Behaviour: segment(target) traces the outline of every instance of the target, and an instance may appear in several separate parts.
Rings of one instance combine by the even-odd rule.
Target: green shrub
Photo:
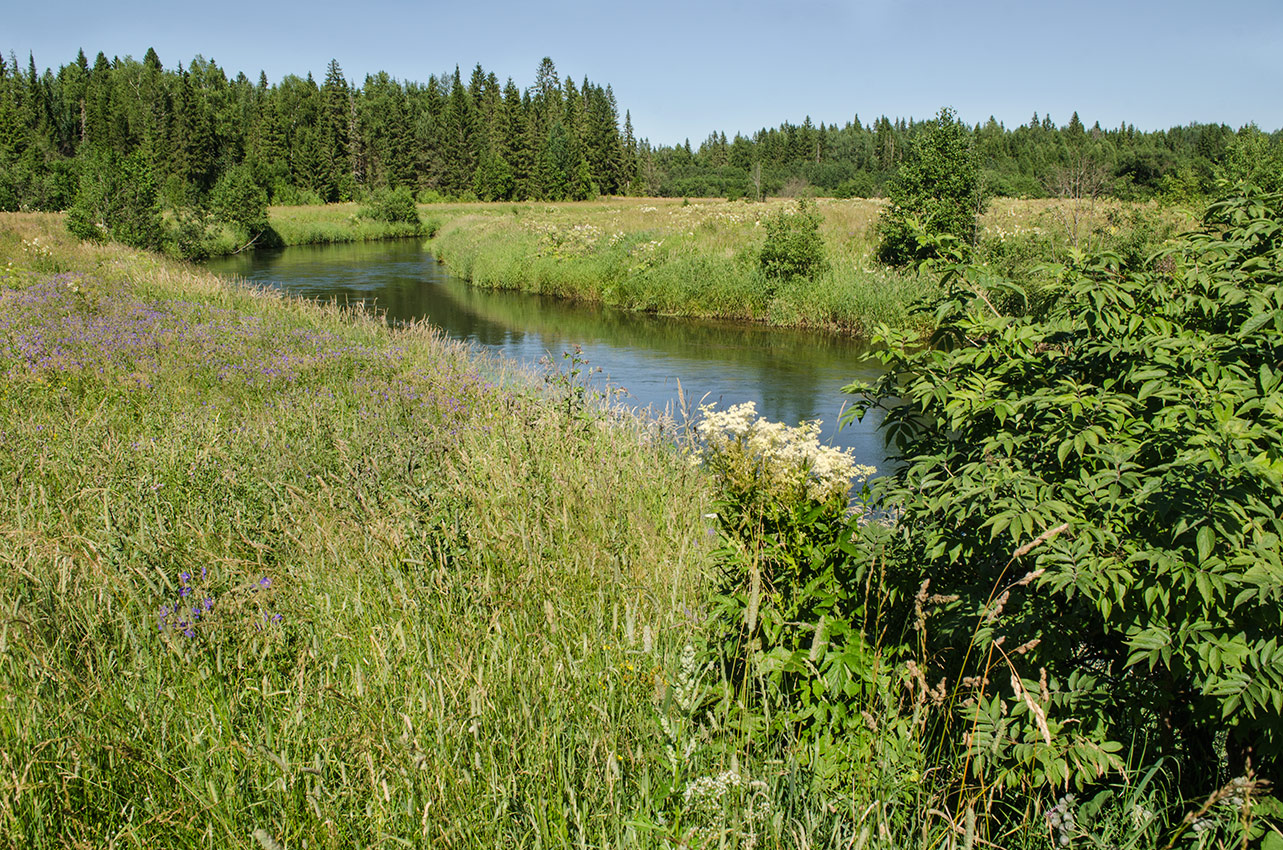
[[[417,225],[421,224],[413,194],[407,186],[392,190],[381,190],[376,192],[369,203],[361,209],[360,214],[366,218],[387,223],[405,223]]]
[[[977,242],[977,217],[984,209],[979,161],[967,125],[958,120],[953,110],[945,108],[912,142],[905,161],[886,188],[890,204],[883,212],[878,223],[879,243],[878,254],[881,261],[894,265],[904,265],[938,255],[936,237],[949,234],[969,246]]]
[[[859,171],[852,177],[839,184],[835,190],[834,195],[838,199],[867,198],[875,197],[876,192],[876,184],[872,175],[866,171]]]
[[[798,277],[812,279],[826,272],[829,267],[825,254],[825,247],[818,229],[823,217],[816,211],[812,200],[798,199],[796,211],[781,210],[769,216],[765,221],[766,239],[759,258],[760,266],[767,276],[776,279]]]
[[[151,171],[140,153],[120,158],[110,151],[97,151],[82,160],[78,192],[67,216],[67,229],[79,238],[93,240],[108,239],[135,247],[155,249],[163,242],[163,228],[155,181]]]
[[[267,212],[267,191],[254,180],[252,170],[247,166],[242,165],[230,168],[220,176],[211,193],[210,209],[218,219],[245,230],[248,236],[252,238],[267,231],[269,227]]]
[[[971,766],[969,781],[1046,788],[1089,784],[1122,767],[1118,755],[1125,744],[1147,762],[1173,765],[1188,792],[1208,793],[1222,780],[1242,773],[1249,757],[1259,773],[1278,781],[1283,734],[1283,647],[1281,643],[1283,495],[1283,195],[1223,200],[1209,208],[1203,230],[1185,238],[1157,262],[1133,269],[1111,254],[1060,269],[1065,291],[1043,320],[996,316],[967,266],[949,266],[934,347],[922,350],[915,337],[881,333],[888,373],[876,384],[848,388],[887,413],[882,427],[904,462],[878,489],[879,497],[898,517],[884,557],[900,633],[918,633],[926,682],[942,678],[957,700],[934,730],[944,753],[964,754]]]

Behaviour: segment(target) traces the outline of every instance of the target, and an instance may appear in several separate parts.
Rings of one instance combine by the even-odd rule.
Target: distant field
[[[690,200],[614,198],[589,202],[552,204],[447,204],[422,208],[434,235],[430,246],[454,273],[480,286],[546,293],[664,314],[731,318],[782,325],[816,327],[865,336],[878,322],[899,327],[920,327],[911,305],[936,290],[933,275],[890,268],[875,261],[876,227],[883,200],[818,200],[828,271],[812,279],[768,280],[757,262],[765,239],[764,221],[777,211],[794,209],[796,201],[780,198],[759,204],[703,199]],[[1149,250],[1188,221],[1182,213],[1148,205],[997,199],[981,219],[981,241],[976,259],[999,275],[1036,285],[1038,263],[1065,260],[1070,248]]]

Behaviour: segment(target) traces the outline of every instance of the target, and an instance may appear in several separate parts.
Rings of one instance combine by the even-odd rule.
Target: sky
[[[71,62],[82,47],[92,63],[97,53],[139,59],[153,46],[167,69],[198,55],[216,61],[231,77],[241,70],[256,80],[261,69],[273,83],[290,73],[322,79],[332,58],[354,84],[380,69],[401,80],[420,81],[461,68],[465,80],[476,64],[527,89],[543,56],[551,57],[561,75],[612,87],[621,111],[630,110],[637,136],[659,144],[699,143],[714,131],[749,134],[787,121],[844,124],[857,116],[867,125],[879,116],[923,119],[948,105],[970,124],[996,118],[1010,128],[1046,114],[1062,126],[1076,110],[1084,124],[1113,128],[1127,122],[1145,131],[1203,121],[1283,130],[1283,0],[1104,0],[1003,2],[999,0],[738,0],[656,0],[622,3],[557,0],[438,2],[300,0],[190,4],[152,0],[63,0],[57,3],[21,3],[4,14],[0,48],[25,66],[30,52],[41,71]]]

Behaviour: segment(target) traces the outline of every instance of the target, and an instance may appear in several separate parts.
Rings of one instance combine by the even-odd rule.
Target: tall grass
[[[762,273],[759,261],[767,217],[793,204],[784,200],[761,203],[619,198],[585,203],[451,206],[433,208],[443,221],[430,245],[453,272],[479,286],[547,293],[660,314],[738,319],[786,326],[817,327],[865,336],[879,323],[906,329],[922,329],[923,317],[912,311],[913,304],[937,292],[936,279],[929,274],[886,267],[875,260],[876,225],[883,203],[875,200],[820,200],[817,204],[829,270],[811,279],[796,278],[781,286]],[[1137,205],[999,199],[981,220],[982,238],[976,259],[996,274],[1038,287],[1040,263],[1065,261],[1071,247],[1123,250],[1142,255],[1185,221],[1175,212]]]
[[[431,235],[437,226],[433,220],[420,227],[402,222],[388,222],[361,215],[361,205],[354,203],[312,206],[276,206],[269,208],[269,220],[284,246],[370,241],[379,239]]]
[[[928,277],[888,269],[872,262],[864,246],[868,221],[876,217],[876,202],[821,202],[832,270],[814,280],[797,280],[781,288],[763,274],[757,261],[764,235],[762,221],[783,202],[755,205],[704,200],[683,205],[669,200],[617,199],[583,204],[474,206],[456,215],[444,209],[446,219],[430,245],[452,272],[480,286],[545,293],[667,315],[723,318],[866,333],[879,321],[903,327],[914,322],[907,307],[935,287]]]
[[[501,364],[480,361],[423,326],[393,332],[371,318],[241,289],[156,257],[114,247],[71,245],[52,216],[7,216],[0,237],[0,370],[0,562],[0,846],[246,846],[254,832],[285,847],[422,846],[624,846],[661,757],[654,700],[692,627],[709,550],[706,486],[655,425],[553,405]]]

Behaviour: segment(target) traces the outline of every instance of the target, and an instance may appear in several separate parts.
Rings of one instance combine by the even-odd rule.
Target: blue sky
[[[476,63],[527,88],[542,57],[551,56],[561,74],[612,85],[621,109],[630,109],[637,133],[657,144],[698,143],[714,130],[746,133],[787,120],[844,124],[857,114],[867,124],[880,115],[926,118],[947,104],[972,123],[994,116],[1010,127],[1027,121],[1035,111],[1063,125],[1075,109],[1086,124],[1159,129],[1200,120],[1283,129],[1283,4],[1282,0],[1029,2],[913,0],[739,0],[656,0],[623,4],[574,0],[467,2],[244,2],[193,5],[149,0],[22,3],[5,14],[0,47],[24,64],[31,51],[40,70],[69,62],[83,46],[91,61],[97,52],[139,58],[153,45],[167,68],[202,54],[230,72],[266,73],[273,83],[289,72],[322,78],[330,58],[338,60],[348,78],[358,83],[369,73],[384,69],[397,78],[422,81],[460,66],[465,76]]]

